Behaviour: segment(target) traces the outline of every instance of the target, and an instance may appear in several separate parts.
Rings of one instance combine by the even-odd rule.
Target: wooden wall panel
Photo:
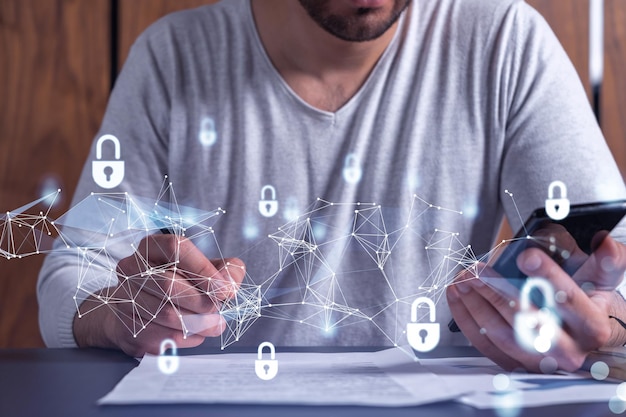
[[[212,3],[216,3],[219,0],[121,0],[119,7],[119,52],[118,57],[121,68],[128,54],[130,48],[137,37],[142,31],[159,18],[169,13],[180,10],[189,8],[193,8]]]
[[[43,184],[47,177],[55,177],[63,191],[61,202],[52,214],[56,217],[67,209],[91,142],[99,126],[108,95],[110,81],[109,72],[109,0],[1,0],[0,5],[0,123],[0,210],[5,211],[17,208],[40,197]],[[36,279],[43,256],[33,256],[14,260],[0,259],[0,347],[42,346],[37,323],[38,310],[35,294]]]
[[[605,0],[605,73],[604,82],[601,94],[601,122],[606,139],[621,170],[622,176],[626,178],[626,0]]]

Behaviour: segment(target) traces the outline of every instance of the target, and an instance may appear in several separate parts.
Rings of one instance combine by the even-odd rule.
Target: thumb
[[[618,287],[624,278],[624,273],[626,270],[626,246],[607,235],[599,244],[597,248],[587,260],[573,276],[573,279],[582,287],[590,286],[590,289],[605,291],[611,291]]]

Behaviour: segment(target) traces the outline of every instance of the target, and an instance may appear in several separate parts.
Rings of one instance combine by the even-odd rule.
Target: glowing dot
[[[615,263],[614,263],[612,258],[610,257],[605,257],[601,260],[600,265],[601,267],[604,272],[608,272],[609,273],[614,271],[615,269]]]
[[[535,339],[534,344],[535,349],[540,353],[544,353],[550,350],[551,346],[551,341],[549,338],[540,336]]]
[[[492,383],[494,387],[497,391],[507,391],[510,385],[510,380],[509,376],[501,373],[496,375],[493,378]]]
[[[625,412],[626,410],[626,401],[625,401],[620,398],[616,396],[610,399],[608,405],[610,410],[615,414],[621,414]]]
[[[555,301],[558,303],[565,303],[567,300],[567,295],[565,291],[559,290],[555,295]]]
[[[626,382],[621,382],[616,389],[616,393],[619,398],[625,401],[626,401]]]
[[[557,363],[556,359],[550,356],[545,356],[547,357],[542,358],[539,365],[541,372],[545,374],[551,374],[557,371],[558,367],[558,363]]]
[[[607,378],[609,374],[609,367],[605,362],[601,361],[597,361],[591,366],[590,371],[591,374],[594,379],[599,380],[603,380]]]

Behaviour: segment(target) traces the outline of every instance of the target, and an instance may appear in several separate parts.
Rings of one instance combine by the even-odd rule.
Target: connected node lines
[[[151,324],[165,306],[171,306],[179,316],[184,334],[201,333],[202,315],[188,315],[178,307],[183,298],[205,296],[214,301],[226,323],[226,328],[221,337],[222,349],[235,342],[261,317],[301,323],[332,334],[341,328],[359,323],[371,326],[395,346],[404,344],[410,307],[416,297],[427,296],[437,304],[459,270],[471,271],[470,277],[478,276],[481,259],[477,259],[470,246],[461,244],[458,233],[433,227],[433,213],[461,216],[461,212],[434,205],[414,195],[406,207],[390,211],[382,205],[373,203],[340,203],[317,199],[306,211],[268,236],[266,243],[274,245],[277,251],[278,269],[264,276],[251,276],[257,271],[247,271],[234,297],[223,302],[209,283],[215,276],[201,276],[182,269],[180,244],[165,261],[156,265],[147,252],[145,237],[157,233],[166,233],[195,242],[208,239],[216,250],[220,276],[230,278],[234,265],[226,263],[213,226],[227,212],[221,208],[208,211],[179,205],[172,185],[166,178],[156,199],[149,200],[124,193],[94,193],[77,204],[55,221],[45,212],[30,216],[24,212],[43,202],[52,203],[60,191],[3,215],[0,254],[10,259],[41,253],[77,256],[79,268],[74,298],[79,318],[99,308],[111,308],[134,337]],[[120,259],[133,256],[141,272],[127,276],[117,267]],[[430,271],[414,271],[406,260],[422,256]],[[157,306],[148,307],[141,301],[144,290],[161,299]],[[344,290],[351,279],[364,289],[357,294]],[[189,278],[184,288],[172,284],[174,275]],[[420,308],[418,321],[429,317],[429,310]],[[389,327],[389,316],[396,325]]]
[[[79,256],[80,266],[76,293],[74,297],[79,318],[99,308],[125,304],[127,308],[111,308],[117,317],[135,337],[149,325],[166,306],[170,306],[179,318],[184,336],[203,331],[203,314],[186,314],[180,306],[184,298],[203,296],[208,297],[218,309],[206,314],[221,314],[225,320],[227,328],[221,335],[222,349],[237,340],[260,314],[260,287],[245,279],[238,286],[230,275],[233,269],[243,267],[227,262],[220,249],[213,226],[227,212],[222,208],[206,211],[179,205],[172,185],[166,177],[156,201],[150,201],[123,193],[92,194],[74,207],[56,222],[63,226],[63,235],[72,239]],[[208,239],[214,242],[218,255],[213,262],[221,266],[212,276],[201,276],[194,272],[183,268],[181,261],[186,255],[180,243],[184,238],[194,242]],[[178,245],[165,248],[151,246],[144,238],[155,233],[173,234],[177,237]],[[236,296],[225,301],[221,301],[224,288],[210,285],[216,274],[220,274],[220,279],[229,280],[236,292]],[[127,275],[118,266],[119,260],[128,256],[133,257],[139,269],[138,273]],[[161,299],[157,305],[143,302],[145,293]],[[84,221],[85,213],[98,214],[90,226]],[[186,286],[176,285],[176,277],[184,277]],[[160,253],[157,257],[152,256],[151,251]],[[165,258],[164,262],[155,261]]]
[[[389,210],[377,203],[336,203],[319,198],[306,212],[268,236],[278,247],[279,269],[263,283],[263,316],[306,324],[333,335],[342,327],[365,322],[379,331],[388,342],[396,346],[405,344],[410,305],[418,296],[427,296],[437,303],[460,268],[475,268],[477,262],[469,246],[461,245],[458,233],[435,228],[429,229],[424,219],[432,220],[432,212],[443,212],[456,217],[463,213],[431,204],[414,194],[406,209]],[[423,256],[431,267],[430,271],[414,271],[409,263],[418,256]],[[358,294],[345,290],[349,282],[353,288],[356,281],[360,287]],[[429,311],[420,309],[418,319],[429,317]],[[284,281],[298,284],[285,288]]]
[[[70,244],[64,241],[54,221],[50,216],[50,211],[57,200],[61,191],[60,189],[54,192],[14,210],[0,215],[0,255],[9,259],[50,252],[54,238],[58,237],[65,247]],[[35,207],[46,203],[49,207],[44,211],[40,211],[36,214],[31,214],[27,212]]]

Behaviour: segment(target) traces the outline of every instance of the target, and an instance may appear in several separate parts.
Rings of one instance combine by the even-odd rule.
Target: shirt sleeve
[[[73,321],[79,305],[92,293],[118,283],[115,271],[117,261],[108,252],[87,257],[81,254],[80,246],[85,233],[92,231],[93,223],[102,220],[89,203],[93,193],[130,193],[156,197],[167,170],[170,96],[168,82],[174,78],[172,73],[173,59],[166,47],[170,35],[165,26],[157,24],[143,33],[134,44],[112,92],[100,130],[92,144],[88,159],[85,164],[69,211],[58,221],[65,236],[69,238],[69,248],[59,241],[52,253],[47,256],[40,272],[37,286],[40,330],[45,344],[50,347],[75,347],[76,343],[73,335]],[[120,159],[124,166],[124,177],[120,185],[110,190],[99,188],[92,175],[92,161],[96,159],[96,140],[104,134],[116,136],[120,143]],[[103,145],[102,159],[114,159],[115,155],[113,151]],[[72,228],[64,227],[67,223],[72,223]],[[123,256],[123,249],[115,257]]]
[[[573,65],[545,20],[533,9],[524,2],[516,2],[500,30],[506,35],[500,37],[499,52],[492,64],[500,69],[501,78],[494,83],[500,91],[500,113],[506,124],[500,176],[501,199],[508,219],[513,229],[517,229],[534,209],[545,205],[550,183],[558,180],[566,184],[566,196],[572,204],[614,200],[626,198],[626,191],[623,180],[594,116],[585,91]],[[612,232],[615,237],[626,243],[626,229],[623,223]],[[509,195],[503,192],[506,188],[513,194],[515,203],[519,209],[518,213]]]

